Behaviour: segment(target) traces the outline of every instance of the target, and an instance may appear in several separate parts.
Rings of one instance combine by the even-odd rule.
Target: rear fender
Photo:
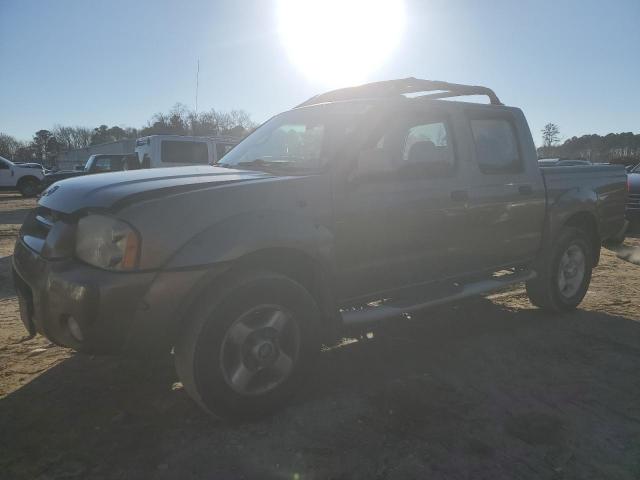
[[[544,245],[543,252],[550,249],[562,228],[569,224],[577,226],[572,223],[574,219],[588,219],[592,220],[592,227],[588,233],[593,235],[596,248],[594,252],[594,260],[596,264],[599,256],[599,249],[601,237],[600,232],[599,217],[597,209],[598,199],[597,194],[592,190],[579,187],[565,192],[554,200],[548,209],[547,216],[547,220],[545,224]]]

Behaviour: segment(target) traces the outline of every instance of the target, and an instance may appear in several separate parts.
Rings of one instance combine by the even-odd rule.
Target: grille
[[[39,206],[28,215],[21,229],[21,237],[26,244],[32,249],[40,253],[44,245],[46,238],[53,226],[59,219],[59,214],[45,207]]]
[[[45,239],[52,227],[57,220],[55,212],[45,207],[37,207],[27,218],[22,228],[22,235],[29,235],[36,238]]]
[[[627,200],[627,209],[640,209],[640,194],[629,194]]]

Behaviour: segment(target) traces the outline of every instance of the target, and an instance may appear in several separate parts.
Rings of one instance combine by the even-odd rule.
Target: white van
[[[142,168],[149,168],[172,167],[191,165],[214,164],[240,141],[234,137],[205,137],[170,135],[152,135],[137,139],[135,151],[141,164]]]

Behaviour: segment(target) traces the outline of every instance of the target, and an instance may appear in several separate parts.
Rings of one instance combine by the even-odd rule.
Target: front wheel
[[[40,183],[36,180],[31,178],[27,178],[19,182],[18,187],[19,192],[25,197],[31,197],[36,196],[40,189]]]
[[[319,323],[319,310],[313,298],[305,288],[293,280],[276,273],[263,272],[244,275],[220,301],[203,298],[195,310],[195,316],[175,346],[175,360],[177,373],[189,395],[206,410],[219,417],[234,418],[256,418],[272,412],[288,401],[299,389],[319,345],[316,328]]]
[[[538,276],[526,283],[526,288],[529,299],[535,305],[541,308],[553,311],[568,311],[576,308],[581,302],[586,294],[591,280],[593,265],[593,246],[584,230],[572,227],[565,227],[560,233],[553,246],[544,255],[537,270]]]

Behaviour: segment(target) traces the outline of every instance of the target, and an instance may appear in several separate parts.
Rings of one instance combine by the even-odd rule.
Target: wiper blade
[[[234,169],[234,168],[243,169],[243,168],[250,169],[252,168],[272,172],[285,172],[306,171],[310,170],[310,166],[301,164],[302,159],[296,157],[295,159],[281,158],[272,159],[259,158],[249,161],[240,162],[233,164],[223,164],[217,165],[222,167]]]
[[[285,165],[289,165],[292,163],[296,163],[292,160],[267,160],[263,158],[258,158],[250,161],[240,162],[236,166],[262,166]]]

